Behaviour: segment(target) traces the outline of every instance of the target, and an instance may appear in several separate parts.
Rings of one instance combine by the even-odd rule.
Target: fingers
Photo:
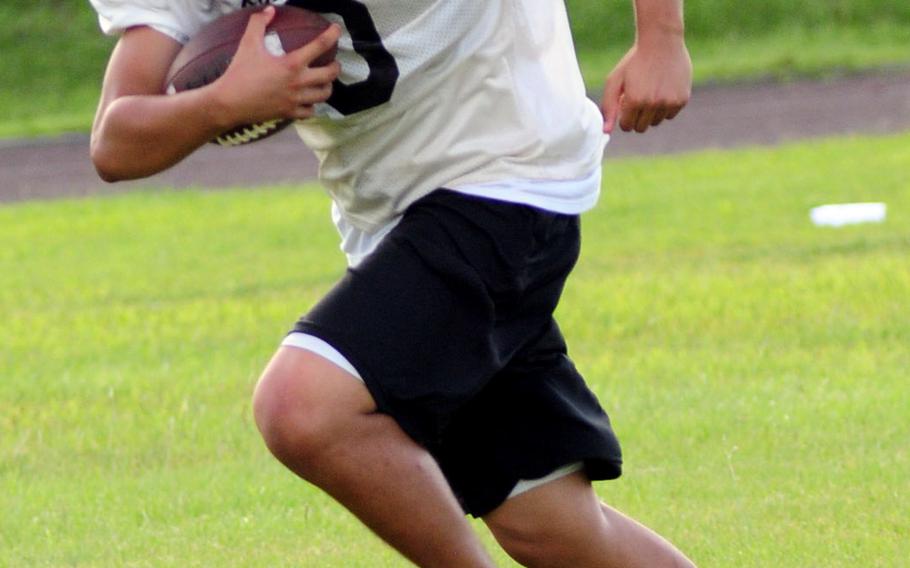
[[[341,35],[341,28],[336,24],[332,24],[314,39],[286,56],[291,64],[307,66],[321,55],[334,47]]]
[[[275,16],[275,8],[271,6],[267,6],[266,8],[251,15],[248,21],[244,34],[241,39],[239,48],[255,46],[261,46],[265,35],[266,29]]]
[[[303,119],[312,117],[315,113],[315,105],[326,101],[330,98],[333,89],[331,81],[321,81],[310,86],[304,87],[297,91],[295,99],[295,107],[291,110],[289,118]]]
[[[646,132],[650,127],[657,126],[665,120],[672,120],[687,103],[675,101],[641,102],[631,100],[624,96],[621,105],[620,118],[619,123],[622,130],[626,132],[635,131],[639,133]]]
[[[685,102],[680,104],[675,105],[668,110],[666,117],[667,120],[672,120],[682,109],[686,104]]]
[[[341,68],[340,64],[336,61],[324,66],[308,68],[306,72],[306,79],[305,83],[309,85],[324,84],[331,84],[339,75]]]
[[[614,73],[607,77],[601,105],[602,114],[604,119],[603,132],[609,134],[613,132],[622,104],[623,85],[619,74]]]
[[[660,123],[667,118],[667,109],[660,109],[655,111],[648,125],[649,126],[656,126]]]
[[[312,117],[315,113],[314,105],[325,102],[332,96],[333,82],[339,75],[341,67],[339,62],[334,61],[326,65],[317,67],[304,66],[297,71],[296,78],[287,85],[293,100],[293,104],[286,117],[300,120]]]
[[[624,113],[621,123],[622,129],[627,132],[633,130],[640,133],[646,132],[649,127],[658,125],[665,117],[667,112],[665,108],[645,105],[639,108],[631,108],[629,113]]]
[[[340,75],[341,67],[339,61],[333,61],[329,64],[311,67],[310,63],[328,50],[332,49],[336,44],[342,28],[333,24],[313,40],[300,48],[284,56],[285,64],[296,73],[296,78],[287,85],[294,94],[295,105],[291,112],[291,118],[300,119],[309,118],[314,115],[314,105],[328,100],[332,93],[332,83]]]
[[[647,108],[640,112],[635,122],[634,129],[637,132],[645,132],[649,127],[658,125],[664,118],[667,110],[661,107],[656,108]]]
[[[313,117],[315,114],[315,109],[313,105],[303,105],[298,107],[294,112],[290,118],[297,120],[304,120]]]
[[[310,105],[327,101],[332,93],[332,84],[340,72],[340,65],[337,61],[322,67],[305,68],[295,81],[288,85],[293,92],[297,106]]]
[[[326,101],[332,94],[332,83],[327,83],[301,89],[297,94],[296,99],[297,106],[308,106]]]

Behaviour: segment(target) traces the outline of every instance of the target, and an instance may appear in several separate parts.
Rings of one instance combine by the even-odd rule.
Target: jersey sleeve
[[[174,3],[167,0],[89,0],[97,13],[101,30],[108,35],[119,35],[128,28],[136,26],[148,26],[182,43],[186,43],[192,33],[189,25],[175,8]]]

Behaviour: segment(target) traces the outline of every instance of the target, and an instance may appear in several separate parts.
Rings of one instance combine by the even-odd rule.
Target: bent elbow
[[[124,180],[124,178],[117,175],[113,170],[107,169],[103,166],[95,162],[94,164],[96,173],[101,180],[107,183],[112,183]]]
[[[90,152],[90,158],[96,172],[100,179],[108,183],[112,183],[125,180],[127,178],[118,166],[118,161],[115,154],[104,150],[103,145],[93,139],[91,143]]]

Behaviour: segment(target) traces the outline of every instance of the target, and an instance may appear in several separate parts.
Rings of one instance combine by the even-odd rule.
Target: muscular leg
[[[649,529],[600,502],[584,474],[578,472],[540,486],[509,500],[483,518],[497,540],[516,561],[527,567],[623,568],[694,568],[694,564],[668,542]]]
[[[265,370],[254,395],[254,412],[257,424],[270,450],[279,460],[296,474],[321,488],[347,508],[383,539],[419,566],[486,567],[493,565],[470,526],[436,463],[426,451],[410,439],[389,416],[376,413],[375,403],[362,382],[320,356],[295,347],[282,347]]]

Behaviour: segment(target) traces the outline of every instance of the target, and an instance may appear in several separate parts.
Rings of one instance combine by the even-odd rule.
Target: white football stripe
[[[287,54],[283,47],[279,34],[274,31],[269,31],[264,37],[264,44],[267,51],[277,57]]]

